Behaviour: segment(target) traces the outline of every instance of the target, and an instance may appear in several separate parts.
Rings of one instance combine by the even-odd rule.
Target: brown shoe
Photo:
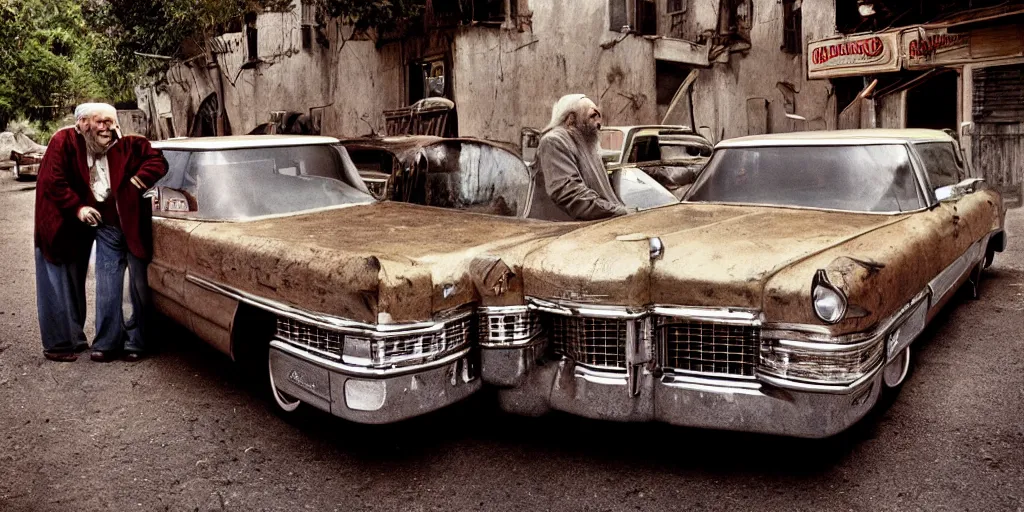
[[[143,359],[144,355],[140,352],[132,351],[127,351],[122,354],[121,360],[128,362],[137,362]]]
[[[107,352],[95,350],[91,352],[90,359],[95,362],[109,362],[113,361],[117,358],[114,353],[107,351]]]
[[[78,356],[76,353],[67,351],[44,351],[44,357],[49,360],[59,362],[73,362],[77,360]]]

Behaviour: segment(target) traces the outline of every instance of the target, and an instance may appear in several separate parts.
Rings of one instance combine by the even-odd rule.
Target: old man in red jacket
[[[101,103],[86,103],[75,110],[76,125],[59,131],[51,138],[38,173],[35,213],[35,250],[38,316],[45,358],[58,361],[75,361],[76,353],[89,348],[83,330],[85,315],[85,280],[91,246],[96,241],[96,329],[92,360],[108,361],[122,354],[129,360],[137,360],[145,349],[147,316],[150,308],[146,269],[152,251],[151,206],[142,194],[167,172],[167,163],[160,151],[153,148],[145,138],[134,136],[120,137],[114,107]],[[126,265],[130,273],[133,319],[124,323],[121,302]]]

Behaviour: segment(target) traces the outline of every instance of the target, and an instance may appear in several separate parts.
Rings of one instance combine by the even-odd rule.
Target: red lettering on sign
[[[868,58],[873,58],[882,54],[884,50],[884,41],[878,36],[867,39],[852,41],[847,41],[833,45],[823,46],[814,49],[811,56],[812,63],[816,65],[822,65],[837,57],[852,55],[861,55]]]
[[[930,57],[935,54],[937,50],[955,47],[967,44],[968,40],[967,34],[937,34],[922,38],[911,40],[908,47],[908,53],[910,58],[925,58]]]

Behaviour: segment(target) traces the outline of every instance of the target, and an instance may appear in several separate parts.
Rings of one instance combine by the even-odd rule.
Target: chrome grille
[[[416,334],[392,333],[379,333],[373,334],[357,331],[348,334],[330,329],[324,329],[285,317],[277,317],[277,337],[299,346],[337,358],[345,356],[344,351],[345,337],[350,338],[348,343],[361,342],[370,348],[365,357],[371,358],[373,366],[386,367],[432,360],[465,348],[471,342],[474,332],[474,316],[469,313],[447,320],[442,328]]]
[[[549,334],[552,349],[556,355],[567,357],[581,364],[610,368],[626,368],[626,336],[627,320],[567,316],[547,314],[544,322]]]
[[[541,324],[538,316],[535,312],[527,310],[520,311],[483,313],[480,317],[480,343],[485,344],[521,344],[532,340],[541,332]]]
[[[416,360],[445,353],[461,348],[468,343],[471,331],[473,316],[468,315],[448,321],[441,331],[430,333],[414,335],[400,335],[392,337],[375,339],[373,349],[378,356],[377,360],[392,364],[396,364],[411,360]]]
[[[277,336],[297,344],[338,356],[342,355],[344,334],[338,332],[322,329],[285,317],[278,316],[277,321]]]
[[[662,346],[661,367],[689,372],[749,377],[753,376],[760,344],[760,328],[756,326],[727,324],[714,322],[662,317],[658,319],[659,328],[658,332]]]

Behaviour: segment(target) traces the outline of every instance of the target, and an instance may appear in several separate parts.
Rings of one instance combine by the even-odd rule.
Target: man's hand
[[[147,188],[141,179],[137,176],[134,176],[130,178],[130,182],[138,189],[143,191]]]
[[[77,211],[77,216],[80,221],[94,227],[101,223],[102,217],[99,211],[92,207],[88,206],[83,206]]]

